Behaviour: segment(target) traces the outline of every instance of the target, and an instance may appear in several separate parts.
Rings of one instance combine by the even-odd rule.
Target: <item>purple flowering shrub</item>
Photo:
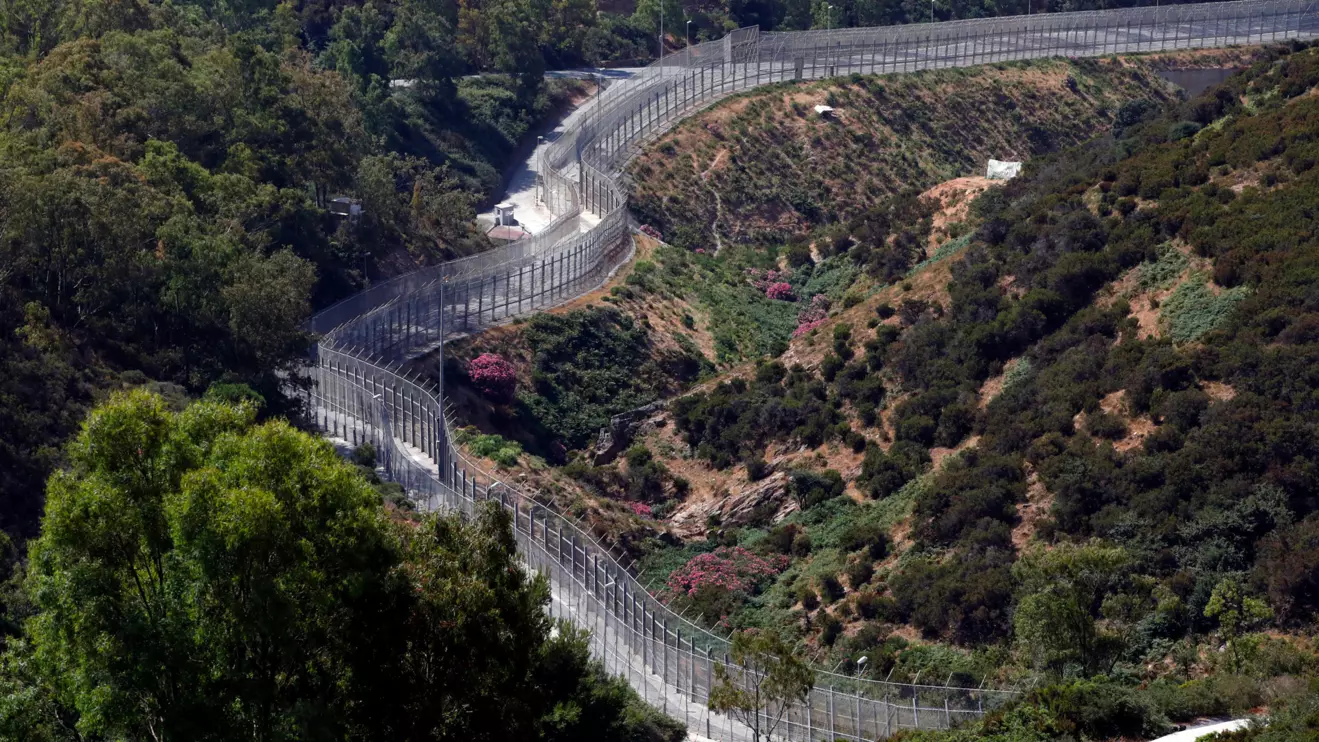
[[[766,297],[774,300],[791,301],[795,298],[791,285],[786,282],[775,282],[766,287],[765,291]]]
[[[738,546],[720,547],[713,552],[697,555],[669,576],[666,585],[669,601],[679,607],[689,606],[705,620],[713,622],[722,620],[748,596],[755,593],[770,579],[788,566],[788,557],[782,556],[762,557]]]
[[[468,367],[468,374],[474,386],[484,395],[491,400],[502,403],[511,401],[515,393],[517,381],[514,366],[496,353],[483,353],[472,360]]]
[[[827,318],[830,305],[829,299],[822,294],[816,294],[811,300],[798,314],[798,326],[791,335],[795,338],[806,334],[822,325]]]

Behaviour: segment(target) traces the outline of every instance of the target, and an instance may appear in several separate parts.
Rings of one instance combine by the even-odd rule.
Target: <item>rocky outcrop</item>
[[[599,432],[593,451],[593,461],[596,466],[606,465],[612,462],[629,447],[639,432],[648,427],[658,427],[664,423],[662,413],[665,405],[664,401],[658,401],[612,417],[609,424]]]
[[[687,501],[669,518],[670,530],[676,537],[687,538],[702,536],[707,530],[707,524],[713,514],[725,526],[741,526],[757,521],[763,521],[768,513],[770,522],[776,523],[799,508],[797,504],[788,494],[788,476],[782,472],[775,472],[766,479],[751,485],[735,494],[701,501]]]

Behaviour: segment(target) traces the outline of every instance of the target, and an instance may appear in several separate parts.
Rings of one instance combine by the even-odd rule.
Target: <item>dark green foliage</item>
[[[854,523],[846,528],[839,537],[838,546],[849,553],[864,550],[869,560],[880,560],[886,556],[888,549],[888,541],[883,528],[873,523]]]
[[[648,403],[696,375],[673,377],[663,358],[651,358],[651,345],[647,332],[624,313],[610,307],[593,307],[564,314],[539,314],[526,324],[525,337],[533,352],[532,390],[519,393],[518,401],[521,439],[540,450],[556,439],[572,450],[587,445],[611,417]],[[678,364],[679,373],[689,366]]]
[[[1284,621],[1295,622],[1310,620],[1319,610],[1319,515],[1311,515],[1306,520],[1273,533],[1262,543],[1257,568],[1262,581],[1267,585],[1269,598],[1276,614]]]
[[[578,739],[677,739],[681,728],[643,705],[626,687],[591,660],[585,635],[550,621],[546,581],[519,565],[508,513],[495,505],[478,508],[472,519],[428,516],[405,524],[387,516],[375,492],[329,444],[278,421],[256,425],[253,407],[202,401],[175,414],[156,396],[137,390],[98,407],[68,452],[70,467],[51,477],[42,535],[32,543],[24,590],[32,615],[23,623],[24,641],[9,643],[0,659],[0,683],[8,700],[0,710],[0,731],[15,739],[160,738],[196,739],[368,738],[387,728],[395,739],[475,738]],[[417,663],[418,658],[442,656],[445,663]]]
[[[718,468],[725,468],[749,455],[759,456],[769,441],[795,439],[808,446],[816,446],[841,433],[837,427],[841,417],[834,405],[830,404],[828,390],[824,383],[798,367],[787,373],[779,363],[763,366],[751,383],[738,379],[718,384],[710,392],[693,394],[675,400],[671,407],[675,425],[699,456],[709,461]]]
[[[770,466],[760,456],[754,456],[746,460],[746,466],[747,478],[749,482],[754,482],[762,480],[770,474],[772,470]]]
[[[1010,553],[997,549],[973,549],[954,552],[943,562],[915,561],[890,580],[898,615],[930,637],[941,637],[963,644],[977,644],[996,641],[1008,635],[1011,629],[1009,608],[1013,591]]]
[[[6,502],[0,526],[23,537],[32,535],[44,478],[56,463],[56,451],[95,393],[144,384],[172,385],[175,396],[263,399],[265,415],[297,414],[284,385],[308,351],[307,315],[367,284],[422,263],[483,250],[490,244],[471,227],[475,204],[490,192],[522,139],[581,87],[577,81],[523,89],[505,77],[461,81],[462,63],[454,58],[452,20],[434,10],[385,2],[368,7],[238,5],[129,3],[91,14],[83,6],[38,1],[6,10],[0,26],[0,95],[6,115],[0,129],[0,350],[0,406],[10,415],[0,427],[0,498]],[[344,220],[328,212],[336,196],[357,197],[365,210],[360,220]],[[414,80],[411,88],[389,90],[390,78]]]
[[[806,610],[812,611],[819,607],[819,597],[815,591],[809,584],[802,583],[797,587],[796,596],[799,601]]]
[[[927,449],[913,442],[900,440],[894,443],[887,453],[877,446],[867,447],[857,484],[868,494],[875,499],[882,499],[895,493],[905,484],[926,470],[931,462]]]
[[[854,590],[858,590],[864,585],[870,581],[874,574],[874,567],[872,562],[867,559],[850,562],[845,571],[848,581],[848,585]]]
[[[843,625],[839,620],[830,614],[825,613],[820,620],[820,640],[823,645],[828,646],[833,646],[843,632]]]
[[[833,575],[824,575],[818,581],[819,593],[822,600],[827,604],[834,602],[841,598],[845,592],[844,588],[840,581]]]
[[[791,472],[789,483],[789,492],[803,511],[827,500],[841,496],[845,488],[841,475],[835,470],[827,469],[819,473],[807,470],[798,469]]]

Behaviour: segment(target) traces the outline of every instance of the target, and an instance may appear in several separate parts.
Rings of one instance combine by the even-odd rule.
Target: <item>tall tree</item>
[[[804,702],[814,685],[814,673],[806,663],[794,654],[791,648],[777,632],[751,629],[734,634],[730,652],[731,666],[715,664],[715,685],[710,692],[709,709],[727,713],[751,729],[755,741],[769,738],[775,733],[787,710],[793,703]]]
[[[554,631],[546,612],[548,583],[521,567],[508,513],[491,503],[470,523],[454,517],[390,518],[378,493],[328,443],[275,421],[256,425],[253,406],[204,400],[172,413],[159,396],[136,391],[117,395],[92,413],[69,452],[70,467],[51,478],[42,536],[33,542],[24,593],[36,612],[0,661],[0,739],[69,740],[79,738],[284,741],[310,739],[486,740],[521,739],[676,739],[682,730],[640,709],[634,696],[605,678],[578,634]]]

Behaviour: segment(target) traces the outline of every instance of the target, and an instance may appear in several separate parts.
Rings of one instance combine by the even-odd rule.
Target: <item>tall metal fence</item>
[[[912,26],[762,34],[752,27],[687,49],[604,91],[578,123],[543,151],[539,164],[541,199],[559,217],[537,237],[469,258],[417,271],[371,288],[316,315],[311,328],[323,335],[308,368],[307,406],[324,431],[351,444],[373,443],[388,476],[403,485],[422,508],[472,513],[478,502],[497,501],[513,515],[519,546],[528,565],[547,575],[553,590],[552,612],[591,630],[593,650],[611,672],[626,678],[650,703],[685,721],[692,730],[720,740],[750,740],[751,731],[705,709],[716,663],[727,662],[728,641],[670,611],[582,522],[546,508],[544,500],[500,481],[463,459],[447,426],[442,387],[409,375],[402,365],[410,356],[442,348],[445,341],[559,304],[596,288],[629,257],[631,246],[622,169],[643,143],[719,98],[765,84],[854,73],[894,73],[1055,56],[1089,56],[1262,43],[1319,35],[1315,0],[1249,0],[1233,2],[966,21]],[[787,739],[879,739],[901,728],[946,728],[976,717],[1012,696],[1008,691],[877,682],[820,671],[808,702],[792,707],[776,736]]]

